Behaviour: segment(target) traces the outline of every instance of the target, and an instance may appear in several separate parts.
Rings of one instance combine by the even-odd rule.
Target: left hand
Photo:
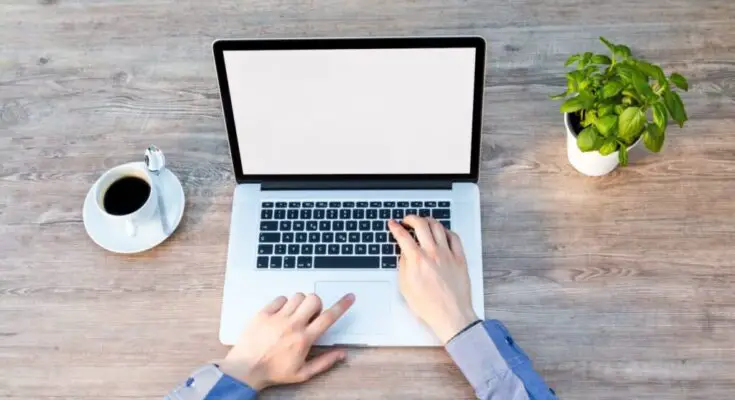
[[[237,343],[219,365],[223,372],[244,382],[257,391],[267,387],[282,384],[301,383],[327,370],[346,357],[345,350],[331,350],[308,360],[306,358],[314,342],[346,312],[355,301],[354,294],[347,294],[330,308],[322,312],[321,299],[315,294],[297,293],[287,300],[283,295],[275,299],[258,313],[254,319],[244,331]]]

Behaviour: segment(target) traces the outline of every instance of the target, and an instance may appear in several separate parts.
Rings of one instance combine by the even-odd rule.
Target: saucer
[[[147,221],[136,224],[137,230],[135,236],[127,236],[124,225],[116,226],[106,219],[102,212],[96,207],[94,195],[98,181],[91,187],[85,199],[83,209],[83,220],[86,231],[92,240],[101,247],[109,251],[117,253],[137,253],[153,248],[171,236],[178,226],[182,218],[185,205],[185,200],[183,188],[178,178],[169,169],[164,169],[159,176],[160,181],[158,186],[166,209],[166,219],[170,231],[168,235],[164,233],[160,218],[160,209]],[[145,168],[144,162],[131,163],[136,164],[141,168]]]

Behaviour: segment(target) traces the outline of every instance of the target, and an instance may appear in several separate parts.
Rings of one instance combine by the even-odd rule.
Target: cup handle
[[[130,220],[126,220],[125,222],[125,226],[126,232],[128,236],[133,237],[136,235],[137,231],[135,224]]]

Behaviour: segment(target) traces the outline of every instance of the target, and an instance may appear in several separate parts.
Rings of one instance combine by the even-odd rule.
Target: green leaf
[[[614,115],[607,115],[607,116],[596,118],[595,125],[597,129],[602,135],[608,137],[609,133],[613,132],[616,125],[618,121],[618,116]]]
[[[581,89],[580,90],[577,96],[580,100],[584,106],[585,110],[591,107],[595,100],[595,97],[588,91]]]
[[[603,98],[608,98],[616,96],[622,90],[624,86],[620,82],[616,81],[608,81],[604,86],[602,90],[602,94]]]
[[[605,156],[613,153],[613,152],[617,151],[618,145],[617,141],[614,138],[610,137],[612,138],[607,138],[604,142],[604,144],[600,147],[599,151],[601,155]]]
[[[566,91],[564,92],[559,94],[553,95],[549,95],[550,99],[554,100],[558,100],[566,97],[568,93],[568,91]]]
[[[619,104],[614,106],[614,110],[615,114],[620,115],[625,109],[626,108],[622,105]]]
[[[631,56],[631,52],[630,48],[624,45],[616,45],[614,49],[614,52],[615,56],[621,60],[626,60]]]
[[[612,115],[614,112],[614,106],[611,104],[603,106],[601,106],[598,110],[598,117],[602,117],[608,115]]]
[[[593,126],[589,126],[580,132],[577,137],[577,144],[579,149],[584,152],[595,150],[597,143],[599,139],[599,136],[596,130]]]
[[[585,117],[583,121],[582,120],[582,125],[585,126],[585,127],[596,123],[597,119],[597,112],[594,110],[589,110],[584,113]]]
[[[590,61],[594,64],[610,65],[612,63],[611,59],[607,56],[606,55],[596,54],[591,57]]]
[[[629,107],[623,111],[618,120],[618,137],[628,144],[632,144],[643,129],[645,125],[646,121],[645,115],[639,107]]]
[[[661,102],[657,102],[652,105],[653,114],[653,118],[654,122],[662,132],[666,130],[667,126],[668,116],[665,105]]]
[[[637,92],[644,98],[649,100],[654,98],[654,93],[649,85],[647,79],[641,72],[635,71],[632,76],[634,86]]]
[[[621,166],[627,166],[628,164],[628,150],[626,146],[620,146],[620,149],[618,154],[619,158],[619,162]]]
[[[659,66],[648,63],[648,62],[638,60],[634,62],[640,71],[641,70],[643,73],[659,82],[659,84],[664,85],[667,83],[665,75],[663,71]]]
[[[679,88],[685,91],[688,91],[689,86],[687,81],[685,77],[677,73],[673,73],[670,75],[670,79],[673,84]]]
[[[600,40],[610,51],[610,52],[614,54],[615,49],[616,45],[610,42],[605,38],[601,36],[600,35]]]
[[[581,100],[577,97],[573,97],[565,101],[560,107],[560,111],[563,113],[572,113],[580,110],[584,108],[584,105]]]
[[[582,72],[580,71],[575,71],[577,70],[567,73],[566,76],[568,81],[574,88],[571,92],[575,92],[579,90],[579,85],[584,78]]]
[[[568,67],[581,59],[581,54],[574,54],[567,59],[564,65],[566,66],[564,67]]]
[[[665,133],[659,129],[657,125],[653,124],[648,124],[645,131],[643,135],[643,139],[645,147],[652,152],[657,153],[661,150],[665,137]]]
[[[663,95],[665,104],[672,118],[677,122],[680,127],[683,127],[684,122],[688,120],[688,117],[685,111],[684,106],[680,97],[677,92],[669,91],[665,91]]]

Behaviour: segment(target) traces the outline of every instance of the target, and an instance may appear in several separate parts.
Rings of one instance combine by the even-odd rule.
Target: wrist
[[[218,364],[220,371],[227,375],[244,383],[257,392],[261,391],[269,386],[267,380],[255,371],[255,369],[241,363],[234,363],[224,360]]]
[[[479,320],[474,311],[470,310],[456,313],[450,317],[446,318],[440,328],[435,331],[441,342],[445,345],[461,331],[471,324]]]

